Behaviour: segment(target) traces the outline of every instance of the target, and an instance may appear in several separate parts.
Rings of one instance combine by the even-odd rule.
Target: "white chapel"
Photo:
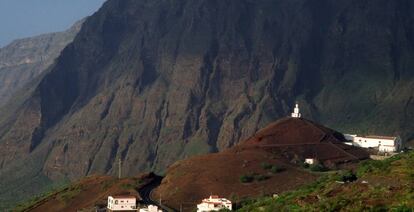
[[[296,102],[295,107],[293,113],[291,113],[291,117],[294,118],[300,118],[301,116],[301,114],[299,108],[299,104],[297,103]]]

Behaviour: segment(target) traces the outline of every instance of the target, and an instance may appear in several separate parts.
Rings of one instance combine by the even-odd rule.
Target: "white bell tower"
[[[292,112],[291,117],[296,118],[300,118],[301,116],[301,114],[299,110],[299,104],[297,103],[296,102],[295,107],[293,113]]]

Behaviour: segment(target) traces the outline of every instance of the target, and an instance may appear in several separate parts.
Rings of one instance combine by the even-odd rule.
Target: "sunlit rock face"
[[[34,173],[53,180],[65,178],[74,179],[90,174],[99,173],[116,174],[118,158],[122,160],[124,175],[132,175],[145,170],[161,171],[174,161],[191,155],[222,150],[252,135],[256,130],[277,119],[289,115],[296,101],[300,103],[302,116],[341,131],[353,132],[399,134],[412,139],[414,108],[413,99],[414,49],[413,22],[414,9],[412,1],[308,0],[119,0],[108,0],[97,13],[87,19],[73,43],[69,44],[48,71],[32,88],[32,92],[0,126],[0,167],[7,171],[30,164],[31,168],[24,176]],[[32,162],[18,166],[15,160]]]
[[[83,21],[79,21],[66,31],[62,32],[46,34],[29,38],[17,40],[2,48],[0,48],[0,106],[5,105],[7,101],[28,83],[37,77],[47,69],[47,67],[51,65],[66,45],[72,41],[80,29]]]

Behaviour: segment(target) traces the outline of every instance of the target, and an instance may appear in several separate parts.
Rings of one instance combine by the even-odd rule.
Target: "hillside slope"
[[[107,204],[107,200],[108,196],[125,195],[133,195],[140,201],[140,197],[137,191],[139,189],[144,185],[150,182],[154,176],[153,174],[142,174],[135,177],[118,179],[118,178],[107,176],[90,176],[82,179],[56,191],[48,192],[50,193],[43,196],[18,206],[13,210],[18,211],[45,212],[53,212],[58,211],[62,212],[83,211],[95,211],[96,206],[103,208],[105,208]]]
[[[250,136],[258,129],[290,112],[290,108],[297,99],[304,108],[304,116],[337,129],[351,132],[362,131],[384,134],[400,134],[406,139],[413,138],[414,126],[413,81],[414,55],[414,2],[409,0],[387,1],[339,0],[335,1],[289,0],[190,0],[108,0],[96,14],[88,18],[73,43],[66,47],[60,56],[26,99],[14,108],[16,113],[7,113],[8,118],[0,122],[0,194],[5,194],[10,185],[18,185],[24,179],[37,180],[39,186],[63,179],[77,179],[83,176],[98,173],[115,174],[115,162],[122,158],[125,174],[132,175],[144,170],[162,171],[177,159],[196,154],[223,150]],[[21,177],[14,177],[17,169]]]
[[[358,181],[342,184],[336,182],[345,175],[340,173],[331,175],[322,179],[315,183],[292,192],[281,195],[279,198],[259,198],[244,205],[239,211],[333,211],[412,211],[414,208],[414,172],[412,168],[414,165],[414,152],[410,152],[404,154],[398,155],[384,161],[367,161],[359,165],[356,171],[358,177]]]
[[[277,194],[298,188],[299,186],[313,182],[320,176],[316,173],[308,172],[302,168],[303,161],[307,158],[317,158],[322,164],[331,165],[351,165],[361,160],[369,158],[368,154],[362,149],[350,146],[344,146],[343,139],[340,134],[332,130],[303,119],[287,118],[273,123],[257,133],[250,139],[222,152],[189,158],[175,163],[169,167],[161,184],[152,195],[154,199],[161,195],[163,199],[163,203],[178,210],[181,206],[184,211],[193,211],[201,200],[213,194],[230,199],[236,204],[245,198],[249,198],[267,195]],[[250,182],[243,182],[243,178],[255,178]]]
[[[2,48],[0,48],[0,106],[4,105],[18,90],[23,88],[23,86],[37,77],[51,65],[66,45],[72,41],[80,29],[83,21],[79,21],[66,31],[41,35],[34,37],[17,40]]]

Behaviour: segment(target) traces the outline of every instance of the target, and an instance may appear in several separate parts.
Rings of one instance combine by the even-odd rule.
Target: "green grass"
[[[244,201],[238,211],[324,211],[414,211],[414,152],[411,152],[398,155],[383,161],[373,161],[371,160],[363,162],[357,168],[358,181],[341,184],[335,181],[356,177],[354,173],[349,171],[343,171],[324,173],[320,179],[313,183],[296,190],[282,194],[278,198],[266,197]],[[362,183],[363,180],[369,182],[367,183]]]
[[[76,184],[67,188],[67,190],[65,190],[57,195],[57,199],[62,202],[66,204],[75,197],[79,194],[80,194],[83,189],[83,186],[78,184]]]
[[[106,190],[116,183],[118,180],[119,179],[114,178],[106,181],[105,181],[101,184],[102,188],[102,190]]]
[[[15,206],[13,210],[14,211],[18,212],[19,211],[25,211],[36,204],[41,200],[57,194],[63,191],[64,190],[69,188],[68,184],[66,183],[61,183],[63,184],[52,186],[54,187],[48,187],[43,193],[36,195],[32,198],[24,201]]]
[[[45,159],[45,155],[42,155],[41,152],[37,152],[29,158],[25,160],[16,161],[14,165],[0,171],[0,211],[7,211],[15,207],[19,204],[23,204],[29,201],[53,190],[58,189],[68,184],[69,180],[65,179],[54,182],[44,175],[42,171],[43,164]]]

